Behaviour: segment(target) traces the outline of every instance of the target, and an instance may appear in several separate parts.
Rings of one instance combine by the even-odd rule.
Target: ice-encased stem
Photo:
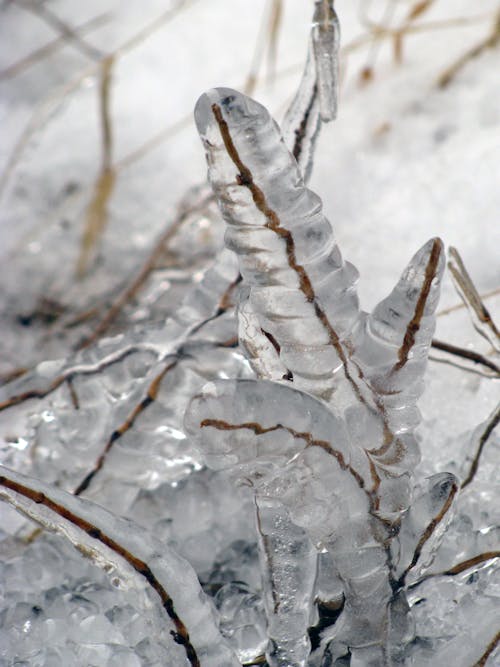
[[[284,144],[278,128],[264,107],[248,97],[229,89],[215,89],[200,97],[195,110],[195,119],[206,148],[210,179],[228,227],[225,238],[227,246],[239,255],[241,273],[250,290],[249,299],[253,310],[259,317],[261,328],[273,337],[281,360],[294,376],[294,383],[311,393],[327,398],[331,395],[341,373],[336,376],[335,372],[347,363],[347,355],[342,342],[350,332],[359,314],[356,290],[357,272],[351,265],[343,261],[330,224],[322,213],[320,199],[305,187],[296,163]]]
[[[266,655],[269,667],[305,667],[310,653],[310,642],[307,631],[311,621],[314,584],[316,576],[317,552],[304,530],[292,522],[286,508],[278,501],[257,495],[255,499],[259,557],[263,579],[264,602],[268,623],[268,634],[270,642]]]
[[[335,119],[338,105],[338,53],[340,41],[340,28],[338,18],[333,5],[333,0],[317,0],[315,7],[315,11],[313,19],[312,38],[321,119],[325,122]]]
[[[47,529],[58,533],[67,539],[77,548],[105,570],[114,569],[132,586],[137,586],[137,581],[142,578],[155,591],[171,630],[165,629],[166,636],[171,635],[173,641],[184,649],[186,664],[192,667],[241,667],[239,662],[218,631],[213,610],[201,589],[196,575],[189,563],[168,546],[156,540],[143,528],[129,520],[118,517],[92,502],[74,496],[42,482],[10,470],[2,466],[0,470],[0,499],[9,503],[19,511],[42,525]]]

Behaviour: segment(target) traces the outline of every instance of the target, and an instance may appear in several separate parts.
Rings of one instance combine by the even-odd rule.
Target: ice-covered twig
[[[492,361],[483,355],[471,350],[438,340],[434,338],[431,347],[459,358],[472,362],[472,364],[455,362],[448,358],[429,356],[432,360],[451,364],[468,371],[474,371],[486,377],[500,377],[500,367]],[[487,371],[481,371],[476,367],[483,366]]]
[[[427,573],[414,582],[408,585],[408,589],[413,589],[429,579],[439,577],[456,576],[470,570],[496,559],[500,558],[500,551],[489,551],[472,557],[458,563],[443,571]]]
[[[393,561],[397,566],[394,571],[395,577],[403,585],[410,571],[419,565],[419,572],[430,566],[451,518],[451,508],[459,487],[458,481],[455,476],[449,473],[439,473],[426,480],[424,486],[416,496],[402,519],[397,541],[398,553],[394,554]]]
[[[121,519],[89,501],[78,498],[41,482],[1,467],[0,472],[0,499],[8,502],[25,515],[41,524],[47,529],[59,533],[104,570],[116,570],[129,586],[136,586],[137,577],[154,590],[172,628],[168,631],[175,643],[183,648],[184,659],[179,653],[179,660],[194,667],[239,667],[239,661],[218,632],[212,608],[201,591],[197,577],[190,565],[168,546],[157,541],[144,529],[129,520]]]
[[[432,238],[413,258],[392,294],[368,317],[360,314],[355,285],[358,276],[355,268],[342,260],[329,223],[322,214],[320,198],[305,188],[296,164],[282,141],[277,127],[263,107],[253,100],[229,89],[216,89],[199,98],[195,114],[199,130],[206,147],[210,178],[228,226],[225,243],[240,256],[240,267],[247,289],[248,304],[244,306],[243,317],[249,309],[254,315],[253,330],[263,332],[271,343],[266,345],[267,365],[279,368],[278,360],[296,387],[332,402],[341,410],[357,433],[364,422],[364,434],[357,440],[371,462],[374,487],[394,485],[394,477],[400,477],[417,461],[418,453],[411,431],[419,419],[416,404],[434,327],[434,316],[444,264],[441,240]],[[384,493],[379,497],[384,508],[391,511],[384,501],[391,497],[398,508],[403,509],[406,501],[396,501],[392,494]]]
[[[460,486],[462,490],[468,486],[473,480],[477,472],[482,453],[487,442],[500,422],[500,406],[498,406],[484,423],[477,428],[472,438],[473,442],[477,440],[476,448],[468,471]]]
[[[259,312],[262,329],[270,333],[279,346],[279,355],[284,365],[292,371],[296,382],[314,393],[327,396],[333,392],[333,371],[343,366],[346,355],[341,340],[351,329],[358,315],[358,308],[355,284],[357,273],[352,266],[343,262],[329,224],[322,214],[320,199],[303,186],[301,175],[295,162],[282,141],[277,127],[261,105],[229,89],[217,89],[201,97],[195,111],[195,117],[207,151],[210,179],[229,227],[226,233],[226,245],[240,255],[240,271],[251,288],[249,299],[253,310]],[[301,368],[297,345],[304,347],[306,339],[310,345],[308,370]],[[336,307],[336,328],[331,323],[331,310]],[[287,313],[280,311],[280,303]]]
[[[337,115],[338,99],[338,55],[340,40],[340,25],[333,4],[333,0],[317,0],[315,4],[315,12],[313,17],[312,42],[316,71],[316,75],[321,119],[326,122],[334,119]]]
[[[473,324],[479,334],[489,341],[496,351],[500,353],[500,332],[483,302],[469,274],[457,249],[450,246],[448,267],[458,293],[469,310]]]
[[[306,530],[316,547],[329,550],[344,586],[346,600],[336,638],[337,642],[343,643],[371,660],[379,659],[384,665],[387,648],[385,635],[393,597],[387,547],[390,527],[376,515],[376,496],[370,491],[369,480],[371,472],[368,466],[363,464],[351,443],[344,423],[321,402],[284,384],[260,381],[240,380],[207,385],[203,393],[195,398],[187,414],[186,428],[194,435],[207,465],[216,469],[230,468],[241,481],[245,481],[253,487],[258,497],[285,504],[294,523]],[[303,597],[305,581],[301,580],[296,583],[303,601],[303,614],[308,614],[308,602]],[[293,552],[289,552],[289,567],[295,567]],[[283,539],[276,530],[274,539]],[[290,639],[297,634],[295,628]]]

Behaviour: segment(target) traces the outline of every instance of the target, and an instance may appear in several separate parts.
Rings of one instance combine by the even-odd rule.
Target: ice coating
[[[131,487],[124,493],[123,485],[132,480],[144,488],[156,488],[162,481],[183,479],[198,464],[187,447],[182,429],[183,412],[190,398],[206,381],[210,363],[200,376],[195,359],[198,355],[213,347],[212,370],[217,374],[224,368],[231,374],[245,372],[241,367],[241,356],[235,355],[232,347],[236,334],[236,324],[233,317],[229,317],[237,284],[237,268],[232,255],[226,251],[198,285],[187,295],[176,314],[159,329],[149,332],[147,342],[138,334],[104,340],[98,345],[83,351],[70,361],[39,366],[33,373],[0,389],[6,400],[2,409],[16,410],[21,416],[34,409],[29,401],[16,407],[12,396],[37,398],[37,416],[30,418],[28,441],[37,443],[34,453],[25,463],[24,469],[69,491],[85,494],[122,513],[133,499],[130,495]]]
[[[269,667],[306,667],[312,646],[307,631],[312,622],[314,586],[316,575],[317,552],[305,530],[292,522],[286,507],[282,503],[271,498],[264,498],[257,495],[255,499],[256,509],[256,524],[261,570],[263,574],[264,602],[268,624],[269,647],[266,654]]]
[[[392,615],[400,616],[399,625],[407,633],[405,601],[393,596],[390,555],[386,548],[391,539],[390,526],[376,515],[377,498],[356,468],[357,454],[351,447],[345,425],[321,402],[288,386],[265,381],[240,380],[218,382],[207,386],[202,394],[194,399],[186,415],[186,428],[194,436],[207,464],[217,469],[230,468],[239,480],[251,485],[255,492],[258,504],[276,501],[287,506],[292,521],[306,531],[317,548],[329,550],[337,573],[343,583],[345,602],[335,641],[361,653],[365,659],[378,660],[388,651],[385,634]],[[279,530],[269,530],[270,542],[284,540]],[[288,568],[302,567],[289,552]],[[403,637],[396,630],[391,642],[400,645]],[[310,614],[307,597],[302,608],[302,614]],[[296,591],[299,598],[309,590],[307,586]],[[297,578],[295,586],[306,586],[304,578]],[[369,652],[362,645],[366,642],[374,647]],[[295,628],[290,638],[298,636]]]
[[[413,432],[421,417],[416,406],[434,328],[436,308],[444,265],[442,242],[432,238],[412,259],[391,294],[368,315],[359,310],[355,286],[358,272],[341,257],[330,225],[321,212],[321,201],[305,187],[294,158],[287,149],[278,128],[265,109],[255,101],[229,89],[215,89],[200,97],[194,115],[206,150],[210,181],[227,224],[226,246],[238,254],[243,281],[239,331],[243,345],[258,376],[275,382],[242,381],[212,384],[192,402],[187,414],[187,428],[196,438],[204,460],[212,468],[233,470],[240,482],[253,486],[257,506],[270,511],[260,517],[260,553],[276,598],[286,594],[285,562],[294,563],[292,550],[281,552],[274,565],[265,546],[284,543],[279,531],[289,520],[306,531],[316,548],[328,550],[344,589],[343,609],[328,649],[338,659],[350,651],[353,665],[398,665],[414,633],[403,589],[407,572],[431,556],[458,487],[449,476],[445,485],[449,492],[442,503],[421,500],[426,509],[405,516],[411,503],[412,471],[420,456]],[[301,654],[301,631],[295,627],[293,651],[287,656],[287,640],[266,652],[271,665],[306,665],[293,657]],[[268,624],[279,629],[278,607],[267,604]],[[400,539],[397,535],[402,517],[407,520]],[[303,604],[303,620],[310,606]]]
[[[171,633],[172,641],[183,649],[179,658],[185,664],[194,667],[239,667],[239,662],[219,634],[211,607],[201,591],[197,577],[189,564],[171,549],[155,540],[147,531],[129,520],[122,519],[89,501],[73,496],[41,482],[2,467],[0,471],[0,498],[48,529],[57,532],[72,542],[74,546],[92,559],[101,567],[114,569],[133,587],[134,578],[143,577],[157,594],[169,625],[165,631]]]
[[[333,4],[333,0],[317,0],[313,17],[312,38],[313,50],[315,61],[321,119],[326,122],[334,119],[337,115],[338,99],[338,54],[340,39],[340,25]]]
[[[335,385],[334,377],[345,355],[341,342],[351,330],[359,314],[355,285],[357,273],[352,266],[343,262],[330,225],[322,213],[320,199],[305,187],[296,163],[283,142],[278,128],[262,105],[230,89],[216,89],[202,96],[196,105],[195,118],[206,148],[210,179],[227,224],[226,245],[239,254],[241,272],[250,289],[249,300],[253,310],[259,313],[261,328],[272,336],[279,347],[281,360],[293,375],[298,386],[325,397],[331,396]],[[308,341],[308,370],[302,369],[295,353]],[[330,324],[335,311],[335,330]]]
[[[231,89],[215,89],[199,98],[194,115],[206,149],[210,180],[228,227],[225,244],[237,253],[246,290],[240,325],[245,346],[253,359],[256,349],[263,352],[257,364],[263,377],[285,381],[332,404],[345,417],[352,441],[365,454],[362,465],[374,466],[374,485],[384,491],[379,496],[380,507],[394,518],[408,506],[410,495],[409,472],[420,457],[412,432],[420,420],[416,405],[434,325],[434,317],[444,263],[441,240],[432,238],[413,258],[392,294],[368,316],[360,312],[356,292],[357,272],[353,266],[343,261],[328,220],[322,215],[320,199],[305,187],[296,164],[280,136],[279,129],[262,105]]]
[[[411,573],[414,577],[421,573],[431,565],[441,539],[452,516],[452,504],[459,487],[457,478],[452,473],[439,473],[426,480],[421,488],[415,492],[415,497],[411,506],[402,518],[397,544],[399,553],[394,555],[395,573],[398,578],[405,578],[412,569],[417,568]],[[435,526],[439,526],[438,530],[429,530]]]

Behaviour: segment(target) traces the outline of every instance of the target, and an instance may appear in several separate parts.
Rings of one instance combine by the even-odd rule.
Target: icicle
[[[316,575],[317,552],[305,532],[290,520],[287,510],[280,502],[256,495],[257,533],[260,559],[265,578],[263,582],[264,600],[268,622],[268,633],[270,645],[266,653],[267,661],[270,667],[306,667],[310,651],[310,643],[307,631],[311,620],[313,588]]]
[[[50,530],[59,533],[103,569],[116,571],[130,587],[136,587],[138,580],[149,585],[157,595],[165,616],[166,632],[171,635],[173,646],[180,645],[178,660],[182,660],[193,667],[239,667],[239,662],[218,631],[211,606],[201,590],[196,574],[189,564],[168,546],[157,541],[143,528],[129,520],[119,518],[96,504],[79,498],[39,481],[0,467],[0,499],[8,502],[21,512]]]
[[[317,0],[313,19],[312,40],[316,71],[321,119],[325,122],[335,119],[337,114],[338,98],[338,54],[340,39],[340,28],[337,15],[333,6],[333,0]]]
[[[376,395],[379,406],[386,418],[385,429],[399,438],[386,439],[385,445],[371,450],[371,455],[376,464],[391,474],[400,474],[418,461],[418,452],[412,433],[421,418],[415,402],[423,390],[423,379],[435,324],[435,313],[439,297],[441,280],[444,268],[444,256],[442,242],[438,239],[431,239],[413,257],[390,295],[376,306],[353,337],[353,356]],[[401,444],[406,442],[407,456],[401,459]]]

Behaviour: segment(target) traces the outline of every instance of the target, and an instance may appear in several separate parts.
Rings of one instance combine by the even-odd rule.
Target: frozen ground
[[[205,178],[205,159],[191,119],[198,94],[216,85],[244,88],[267,2],[218,1],[79,2],[67,0],[36,3],[21,0],[2,3],[0,27],[0,217],[0,256],[2,260],[0,374],[70,355],[74,347],[94,330],[111,303],[144,263],[158,236],[175,220],[180,199]],[[393,62],[394,39],[372,40],[361,15],[396,27],[414,4],[406,0],[336,1],[342,27],[342,86],[338,121],[323,128],[310,186],[321,195],[343,255],[359,268],[362,305],[368,310],[389,291],[412,254],[429,238],[437,235],[459,250],[481,295],[498,289],[500,121],[498,85],[499,48],[487,48],[461,67],[445,88],[437,85],[442,72],[491,33],[498,1],[435,0],[402,41],[402,63]],[[160,665],[170,658],[159,628],[161,617],[144,612],[154,606],[145,591],[115,589],[104,575],[55,537],[41,537],[25,548],[11,535],[30,532],[11,510],[2,507],[0,595],[5,601],[0,621],[0,665]],[[249,495],[185,460],[172,471],[133,473],[133,459],[105,488],[107,477],[89,497],[133,518],[180,551],[191,562],[222,613],[223,631],[251,657],[261,654],[266,638]],[[111,384],[100,394],[88,393],[90,409],[78,418],[68,411],[53,425],[52,417],[68,398],[60,394],[0,413],[1,458],[5,463],[70,489],[89,462],[84,440],[88,429],[98,448],[126,417],[116,406],[120,392]],[[427,581],[413,600],[422,650],[413,657],[413,666],[432,665],[437,649],[459,667],[473,666],[497,630],[492,610],[498,603],[498,569],[494,561],[460,578]],[[498,402],[498,381],[444,363],[430,362],[422,400],[420,476],[444,470],[462,474],[473,430],[487,419]],[[161,323],[210,262],[221,244],[222,226],[213,210],[189,219],[155,261],[155,270],[106,331],[111,334]],[[488,441],[477,478],[461,496],[453,523],[435,563],[438,571],[477,553],[498,550],[499,501],[494,462],[499,452],[498,434]],[[262,64],[254,94],[280,120],[298,82],[305,54],[312,2],[284,1],[273,77]],[[115,177],[106,223],[91,249],[83,270],[77,271],[89,206],[102,161],[98,58],[118,50],[110,71],[111,163]],[[474,331],[465,308],[439,315],[436,338],[490,356],[488,344]],[[9,68],[38,48],[61,36],[39,9],[44,7],[76,28],[98,17],[81,35],[85,46],[66,40],[45,57],[17,72]],[[446,311],[461,302],[446,275],[439,310]],[[186,397],[197,382],[195,370],[171,382]],[[224,372],[246,373],[238,359],[220,359]],[[122,46],[162,15],[163,21],[136,43]],[[494,317],[500,310],[499,292],[484,300]],[[140,427],[151,432],[161,423],[160,410]],[[457,657],[451,639],[460,633],[466,638]],[[498,649],[489,656],[488,667],[500,660]],[[77,451],[64,449],[72,438]],[[53,454],[47,446],[58,440]]]

